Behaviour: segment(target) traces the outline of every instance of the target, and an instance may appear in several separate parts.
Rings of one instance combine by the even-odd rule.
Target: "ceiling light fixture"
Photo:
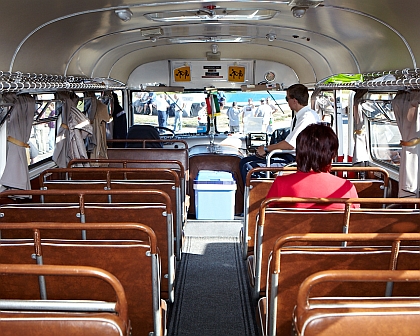
[[[266,39],[271,42],[273,42],[276,38],[277,37],[275,33],[269,33],[266,35]]]
[[[292,7],[291,11],[292,11],[294,17],[297,18],[301,18],[305,15],[307,8],[308,7],[304,7],[294,6],[296,7]]]
[[[141,31],[141,35],[145,37],[156,36],[154,37],[162,35],[162,29],[159,27],[151,27],[149,28],[142,28]]]
[[[150,20],[160,22],[180,22],[203,21],[235,21],[266,20],[270,19],[277,15],[280,11],[265,9],[255,9],[251,10],[239,9],[215,8],[215,6],[208,6],[206,7],[194,10],[174,11],[158,12],[145,14],[145,17]]]
[[[133,14],[130,10],[126,8],[127,9],[118,9],[114,11],[117,16],[123,21],[125,22],[130,20],[131,19]]]
[[[215,36],[217,37],[199,37],[193,38],[195,37],[187,38],[189,37],[181,38],[171,38],[168,40],[172,43],[207,43],[211,42],[216,43],[214,42],[221,43],[228,43],[251,42],[253,38],[249,37],[219,37]]]

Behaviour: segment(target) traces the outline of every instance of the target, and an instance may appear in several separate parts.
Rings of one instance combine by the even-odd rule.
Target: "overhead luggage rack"
[[[91,78],[68,76],[45,74],[24,73],[18,72],[10,72],[0,71],[0,92],[16,92],[32,90],[101,90],[116,90],[125,88],[125,84],[110,78]]]
[[[416,68],[414,69],[405,69],[401,70],[377,72],[361,74],[362,80],[360,81],[354,81],[329,83],[328,81],[338,75],[334,75],[323,79],[316,84],[315,87],[321,89],[342,89],[346,90],[359,89],[384,90],[395,90],[420,89],[420,68]]]

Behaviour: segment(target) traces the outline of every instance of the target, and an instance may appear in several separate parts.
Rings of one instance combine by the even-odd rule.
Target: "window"
[[[385,163],[394,167],[398,167],[400,162],[401,144],[400,146],[401,135],[397,125],[391,103],[394,96],[391,92],[390,94],[370,94],[368,98],[361,104],[362,110],[368,120],[370,148],[372,158],[378,162]]]
[[[55,99],[55,94],[38,94],[36,97],[36,109],[29,142],[29,165],[38,163],[46,159],[50,159],[54,151],[56,140],[56,135],[61,122],[61,112],[63,105],[61,101]],[[83,92],[75,92],[79,99],[77,104],[77,108],[86,115],[91,105],[90,103],[91,99],[90,96]],[[107,105],[111,102],[109,93],[104,95],[103,92],[95,92],[94,96]],[[119,99],[120,105],[122,101],[122,91],[119,90],[115,92]],[[111,112],[111,108],[109,106],[107,111]]]
[[[180,93],[158,92],[131,92],[131,110],[134,124],[147,124],[155,126],[159,126],[158,106],[167,112],[167,118],[163,125],[179,134],[193,134],[205,132],[208,126],[206,101],[207,93],[203,92],[188,92]],[[234,102],[240,112],[240,122],[239,133],[262,132],[262,125],[257,123],[258,120],[248,119],[246,123],[242,123],[244,109],[248,104],[248,100],[251,99],[252,108],[250,113],[254,113],[261,103],[261,99],[264,99],[264,104],[269,104],[275,112],[272,116],[271,121],[271,125],[268,129],[269,134],[277,128],[287,127],[290,124],[291,112],[285,100],[286,94],[284,91],[271,92],[271,96],[268,92],[224,92],[218,91],[217,98],[220,108],[220,113],[216,113],[216,130],[221,133],[230,132],[229,120],[227,114],[228,109],[231,108]],[[175,111],[182,111],[181,128],[178,124],[175,129]]]
[[[54,94],[44,94],[42,95],[38,95],[36,101],[36,110],[34,116],[34,120],[29,141],[29,155],[30,157],[29,164],[33,164],[51,156],[54,150],[55,142],[55,134],[57,119],[57,109],[61,106],[60,102],[54,100]]]

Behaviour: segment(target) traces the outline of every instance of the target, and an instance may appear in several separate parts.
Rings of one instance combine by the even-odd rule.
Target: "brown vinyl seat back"
[[[0,312],[0,330],[2,336],[30,336],[34,335],[53,336],[59,335],[74,336],[82,335],[87,336],[101,336],[105,335],[110,336],[129,336],[130,334],[124,326],[120,319],[117,315],[108,313],[57,313],[33,311],[23,312],[16,312],[11,311],[7,312]]]
[[[161,183],[165,188],[165,184],[173,183],[164,191],[170,194],[176,194],[173,190],[180,189],[179,175],[175,172],[166,168],[109,168],[99,167],[97,168],[54,168],[45,170],[40,174],[39,181],[41,190],[66,190],[73,189],[82,190],[86,189],[101,190],[112,190],[112,184],[116,182],[124,181],[129,189],[129,183],[138,184],[143,184],[148,189],[152,189],[151,185]],[[125,199],[115,196],[116,199],[112,200],[112,197],[96,199],[91,199],[87,198],[86,201],[91,202],[130,202],[134,201],[129,197]],[[46,196],[42,197],[44,202],[78,202],[77,198],[71,198],[67,195],[62,195],[49,200]],[[177,201],[174,195],[174,206]],[[95,195],[96,198],[100,195]]]
[[[248,267],[252,284],[254,285],[254,296],[256,300],[264,289],[267,260],[266,256],[270,253],[274,241],[280,235],[296,233],[402,233],[412,232],[419,233],[419,214],[418,209],[395,209],[381,208],[367,209],[363,208],[363,204],[386,204],[393,205],[397,204],[414,207],[419,203],[419,199],[370,198],[364,199],[360,198],[352,199],[330,199],[298,198],[284,197],[264,200],[261,204],[257,226],[255,233],[255,239],[257,243],[254,248],[254,254],[249,257]],[[290,203],[343,203],[344,209],[331,211],[312,209],[301,209],[269,208],[269,202],[279,202],[283,205]],[[360,204],[361,208],[352,208],[355,203]],[[352,243],[343,241],[343,245]],[[359,245],[366,244],[360,241]]]
[[[162,191],[169,195],[173,205],[172,210],[175,224],[176,254],[177,258],[181,259],[181,246],[184,221],[186,217],[185,202],[185,198],[181,189],[181,183],[177,172],[168,168],[123,168],[98,167],[96,168],[59,168],[49,169],[41,173],[40,178],[40,188],[43,190],[63,190],[74,189],[81,190],[90,189],[99,190],[103,187],[104,190],[120,190],[131,189],[135,190],[150,189],[157,189]],[[112,194],[104,195],[94,194],[85,195],[87,202],[132,203],[138,203],[138,195],[122,194]],[[48,195],[43,195],[41,200],[45,202],[77,202],[77,195],[65,194],[48,199]],[[149,194],[147,201],[152,202],[157,201]],[[96,178],[103,178],[103,180],[93,180]]]
[[[389,174],[385,169],[378,167],[363,167],[353,166],[349,167],[336,165],[338,166],[332,166],[331,173],[348,179],[353,183],[357,191],[359,198],[385,198],[389,197],[389,185],[390,181]],[[378,202],[373,204],[364,204],[364,207],[382,207]]]
[[[299,290],[293,319],[295,334],[301,336],[314,336],[322,335],[326,336],[345,335],[349,336],[370,335],[378,336],[383,335],[404,335],[409,336],[418,333],[418,327],[420,323],[420,297],[415,295],[401,297],[387,297],[383,296],[361,297],[354,294],[350,296],[332,298],[328,296],[323,296],[314,298],[311,292],[318,286],[329,285],[333,283],[339,286],[344,283],[362,284],[362,286],[369,282],[383,283],[391,281],[395,283],[410,282],[420,287],[420,271],[392,271],[337,270],[333,271],[324,271],[313,274],[304,280]]]
[[[180,139],[170,138],[169,139],[163,138],[155,138],[151,137],[147,138],[141,138],[137,136],[129,139],[107,139],[107,143],[112,145],[117,144],[116,146],[111,146],[107,148],[107,150],[130,149],[164,149],[168,150],[175,149],[179,149],[188,148],[188,142],[184,140]],[[145,125],[143,126],[149,127],[149,125]],[[147,145],[152,145],[153,143],[153,147]]]
[[[79,204],[63,203],[23,203],[19,204],[4,204],[0,205],[0,228],[1,238],[16,239],[30,238],[34,236],[31,230],[17,230],[9,231],[1,230],[3,223],[12,223],[42,221],[77,223],[81,223],[81,213]],[[83,235],[83,230],[69,230],[60,232],[52,231],[50,232],[44,231],[44,237],[50,237],[68,239],[82,239]]]
[[[106,180],[101,181],[99,180],[82,181],[78,180],[52,180],[41,183],[41,190],[78,190],[83,191],[88,189],[91,190],[106,191],[110,189],[109,184]],[[51,203],[55,202],[60,203],[73,203],[78,202],[78,196],[73,194],[63,194],[61,195],[57,194],[50,198],[48,194],[39,196],[42,203]],[[98,202],[103,203],[111,201],[109,194],[90,194],[92,195],[87,195],[85,201],[88,202]]]
[[[161,296],[171,302],[174,302],[174,288],[176,264],[175,259],[174,236],[172,222],[167,220],[166,212],[166,208],[164,204],[151,203],[149,204],[121,204],[86,205],[85,208],[86,223],[97,222],[104,222],[111,223],[126,222],[135,219],[153,228],[155,233],[158,238],[158,245],[161,262],[161,269],[162,273],[160,278]],[[86,230],[86,238],[89,240],[105,239],[109,234],[105,230],[97,231],[92,231]],[[131,234],[128,232],[115,232],[112,236],[116,239],[130,239]]]
[[[0,273],[5,277],[10,276],[24,278],[30,282],[27,278],[42,276],[58,276],[62,279],[72,278],[75,289],[74,293],[79,293],[80,285],[73,280],[79,279],[96,279],[105,284],[113,291],[112,302],[104,302],[111,297],[103,295],[99,302],[81,302],[73,298],[71,293],[67,293],[70,298],[59,302],[52,302],[48,300],[36,301],[27,301],[23,296],[14,301],[6,301],[0,296],[0,303],[2,307],[0,314],[0,327],[1,335],[5,336],[44,335],[48,336],[63,335],[75,335],[97,336],[101,335],[120,336],[128,336],[130,332],[130,323],[128,319],[128,312],[127,301],[124,290],[117,278],[108,272],[97,268],[82,266],[32,265],[0,264]],[[2,287],[6,286],[2,282]]]
[[[273,180],[271,179],[251,179],[250,173],[248,173],[244,190],[244,224],[240,234],[240,241],[242,246],[243,256],[245,260],[248,255],[252,254],[254,246],[254,234],[257,221],[258,213],[261,202],[264,200],[272,184]]]
[[[160,260],[158,252],[156,236],[152,229],[143,224],[133,223],[91,223],[87,224],[59,223],[19,223],[3,224],[3,229],[8,230],[20,229],[29,225],[39,233],[34,235],[33,244],[37,256],[36,263],[44,265],[57,265],[88,266],[104,269],[115,276],[120,282],[123,287],[127,297],[129,316],[132,328],[132,334],[148,336],[150,332],[155,332],[159,335],[163,335],[162,324],[164,317],[163,305],[160,298]],[[42,299],[57,300],[102,300],[111,301],[116,299],[111,287],[93,279],[65,278],[58,276],[41,277],[36,283],[27,283],[26,286],[40,287]],[[80,229],[85,226],[88,232],[103,231],[109,233],[107,239],[78,240],[56,239],[43,239],[42,234],[43,230],[69,230]],[[131,239],[115,239],[112,232],[122,232],[126,230]],[[9,253],[13,250],[13,246],[8,246]],[[6,244],[14,244],[11,240]],[[4,247],[3,243],[0,248]],[[146,236],[146,240],[142,239]]]
[[[420,232],[420,209],[395,209],[391,208],[379,209],[366,209],[352,209],[349,216],[348,233],[367,233],[371,232],[386,233],[402,233],[400,232],[413,233]]]
[[[240,239],[242,246],[244,258],[251,254],[255,243],[254,238],[255,227],[257,222],[257,217],[259,206],[266,196],[275,178],[257,178],[253,177],[253,173],[262,173],[287,174],[294,173],[298,167],[289,166],[291,167],[259,167],[251,169],[247,174],[244,190],[244,224],[243,229],[240,234]],[[345,175],[354,184],[360,198],[382,198],[387,197],[389,189],[389,175],[387,171],[378,167],[355,167],[345,166],[341,167],[337,165],[331,168],[331,172],[337,175],[341,176]],[[385,204],[377,203],[365,203],[362,207],[379,208]]]
[[[108,148],[107,153],[108,159],[113,160],[119,160],[126,161],[124,160],[145,161],[179,161],[183,168],[185,175],[184,180],[187,184],[189,176],[189,156],[188,147],[185,142],[184,148],[160,148],[156,149],[150,148]],[[165,163],[161,168],[173,168],[173,163]],[[137,163],[132,162],[127,167],[134,166],[132,167],[137,167]],[[189,194],[188,189],[185,189],[186,193]]]
[[[188,168],[188,164],[182,162],[178,159],[170,160],[163,159],[161,158],[149,159],[83,159],[72,159],[68,164],[67,168],[75,168],[87,165],[92,168],[98,167],[121,168],[165,168],[170,169],[175,171],[179,174],[180,180],[185,179],[186,169]]]
[[[28,274],[24,276],[12,273],[5,276],[0,275],[0,299],[21,300],[40,300],[41,298],[40,286],[37,275]],[[35,257],[36,253],[33,239],[15,239],[11,240],[3,238],[4,230],[2,232],[2,237],[0,240],[0,264],[16,264],[35,265],[37,261]]]
[[[243,181],[240,173],[239,164],[243,156],[236,146],[218,144],[220,145],[215,146],[215,152],[212,152],[207,145],[196,145],[191,147],[189,154],[190,167],[189,190],[190,200],[189,213],[192,217],[197,216],[196,209],[196,202],[195,198],[196,194],[194,187],[194,182],[201,170],[221,171],[231,173],[236,184],[234,214],[239,214],[243,213],[244,190]]]
[[[2,223],[28,222],[30,229],[30,223],[34,221],[45,222],[53,221],[71,223],[96,223],[100,222],[117,223],[129,222],[134,220],[139,221],[152,228],[157,236],[162,268],[161,285],[162,297],[173,302],[174,296],[175,266],[175,245],[173,217],[171,210],[171,200],[167,194],[159,190],[121,190],[99,191],[86,190],[82,191],[72,190],[48,190],[44,191],[36,190],[29,191],[13,191],[8,194],[24,193],[36,196],[41,193],[52,198],[57,194],[64,193],[74,198],[80,198],[80,202],[76,204],[44,203],[10,204],[12,205],[2,204],[0,208],[0,230],[2,238],[30,238],[34,236],[31,229],[7,231],[2,229]],[[92,232],[86,229],[79,230],[61,230],[45,231],[42,236],[46,238],[81,239],[106,239],[110,234],[104,230]],[[91,195],[96,193],[108,194],[115,196],[137,198],[137,203],[84,203],[84,195]],[[113,235],[114,239],[129,239],[129,234],[114,230]],[[156,202],[145,202],[150,199]],[[7,193],[1,195],[5,197]]]
[[[183,143],[183,148],[108,148],[107,155],[109,160],[121,160],[123,161],[130,160],[134,162],[127,163],[127,167],[145,167],[149,168],[150,166],[146,161],[150,161],[150,164],[156,167],[168,168],[178,170],[180,171],[180,175],[181,191],[184,199],[184,203],[187,213],[188,203],[186,195],[190,195],[189,184],[189,174],[190,176],[189,168],[189,154],[187,142],[177,140]],[[175,160],[178,164],[174,166]],[[142,163],[134,161],[143,161]],[[160,161],[161,163],[156,163],[156,161]],[[186,213],[185,214],[185,221],[186,219]]]
[[[296,233],[342,233],[346,222],[345,212],[344,209],[331,211],[314,209],[270,208],[270,200],[279,200],[274,198],[265,200],[261,203],[259,212],[257,225],[255,231],[255,238],[254,254],[248,257],[248,267],[251,283],[253,286],[253,295],[256,300],[264,293],[267,279],[268,259],[276,240],[279,236]],[[334,242],[333,245],[339,245],[344,242]],[[293,198],[289,198],[289,202],[293,202]]]
[[[287,236],[282,236],[276,241],[270,261],[269,270],[269,286],[266,291],[266,300],[260,302],[260,314],[263,327],[266,335],[290,335],[291,330],[293,309],[297,301],[298,290],[304,279],[314,273],[326,270],[402,270],[403,266],[410,270],[417,266],[420,255],[420,250],[418,246],[400,246],[398,242],[420,242],[420,234],[407,234],[294,234]],[[311,293],[315,296],[343,296],[352,295],[362,297],[392,295],[397,295],[401,293],[393,291],[392,282],[384,283],[374,283],[370,282],[363,284],[331,284],[320,286]],[[399,265],[398,260],[402,255],[411,257],[411,262],[404,265]],[[340,242],[344,240],[353,243],[346,246],[331,246],[333,242]],[[357,242],[370,242],[369,246],[357,246]],[[382,242],[387,241],[386,245],[377,246],[375,242]],[[307,242],[314,242],[318,245],[308,246]],[[319,242],[323,242],[324,246],[320,246]],[[264,313],[265,308],[267,312],[266,317]],[[414,287],[410,287],[412,293]]]
[[[189,203],[189,195],[187,198],[187,184],[189,175],[186,169],[188,170],[188,161],[184,158],[183,162],[177,159],[178,160],[165,160],[161,158],[157,158],[148,160],[120,159],[74,159],[69,162],[68,168],[75,168],[84,165],[88,165],[92,167],[127,168],[165,168],[170,169],[177,173],[179,177],[181,187],[181,191],[183,224],[185,224]],[[151,176],[153,176],[153,171],[150,171]],[[124,174],[122,178],[126,178]],[[157,177],[153,177],[155,180]]]

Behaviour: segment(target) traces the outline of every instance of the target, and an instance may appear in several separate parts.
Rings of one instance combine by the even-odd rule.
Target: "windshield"
[[[231,124],[235,123],[236,116],[229,119],[229,109],[236,108],[239,121],[239,133],[256,133],[265,132],[270,133],[278,128],[290,126],[291,111],[285,99],[286,95],[285,91],[269,92],[265,91],[257,92],[223,92],[219,91],[216,94],[220,112],[216,114],[215,130],[220,133],[231,132]],[[207,93],[199,92],[170,93],[166,92],[132,92],[131,101],[131,108],[134,124],[147,124],[159,127],[159,109],[164,111],[166,120],[165,126],[179,134],[191,134],[206,133],[208,129],[208,108],[206,103]],[[254,115],[255,111],[261,106],[263,100],[265,105],[271,106],[272,115],[269,119],[270,127],[262,125],[262,118]],[[178,121],[177,114],[182,112],[179,122],[175,128],[175,121]]]

